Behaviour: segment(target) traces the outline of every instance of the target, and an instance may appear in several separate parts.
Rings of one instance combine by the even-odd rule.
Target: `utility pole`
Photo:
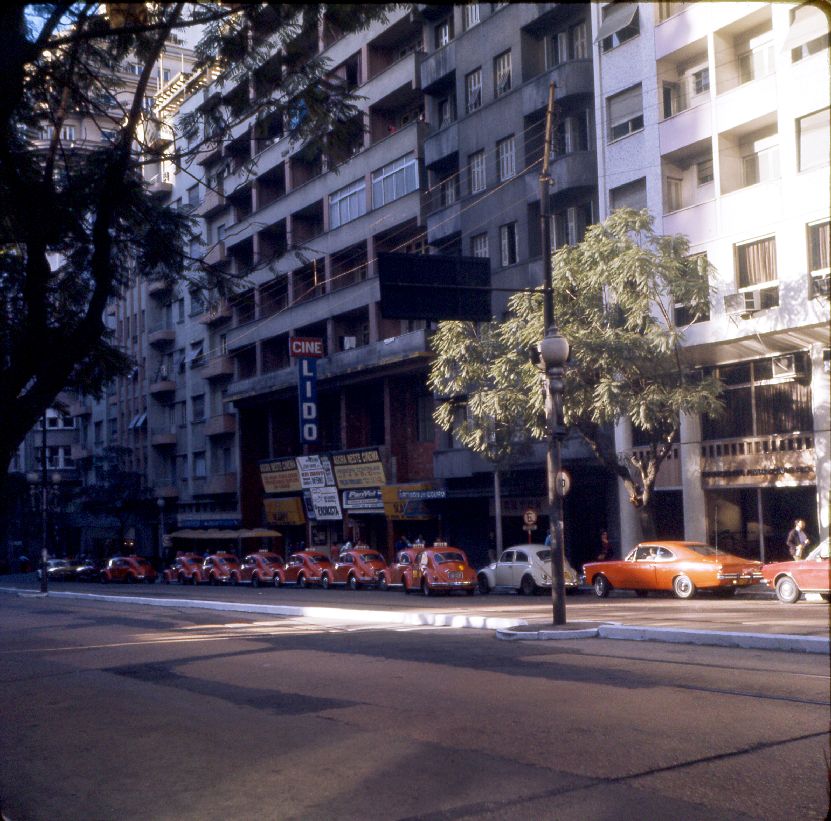
[[[549,92],[546,120],[543,160],[540,176],[540,210],[544,279],[544,319],[545,335],[540,344],[540,354],[546,370],[547,380],[546,413],[548,428],[547,469],[548,508],[550,534],[553,625],[564,625],[566,621],[563,521],[562,497],[567,491],[567,482],[562,479],[561,458],[561,443],[565,433],[562,421],[563,369],[569,354],[569,344],[559,333],[555,320],[551,258],[552,248],[549,201],[550,189],[549,162],[555,94],[555,82],[549,84]]]
[[[42,427],[41,450],[41,532],[42,536],[41,555],[41,568],[40,589],[42,593],[48,592],[47,568],[48,564],[48,549],[47,545],[48,533],[47,503],[48,499],[47,476],[47,414],[45,410],[41,420]]]

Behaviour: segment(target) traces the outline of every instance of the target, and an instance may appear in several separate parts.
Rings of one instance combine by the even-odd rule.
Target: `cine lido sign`
[[[289,343],[290,355],[298,360],[298,385],[300,442],[304,444],[317,442],[319,437],[319,430],[317,400],[317,360],[324,355],[324,347],[322,338],[298,337],[289,337]]]

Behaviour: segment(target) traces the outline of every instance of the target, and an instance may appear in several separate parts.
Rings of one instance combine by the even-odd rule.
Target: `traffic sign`
[[[524,511],[523,516],[523,520],[526,528],[532,528],[537,522],[537,514],[535,510],[529,508]]]
[[[557,472],[555,479],[555,487],[557,495],[564,497],[569,493],[571,486],[571,477],[567,470],[561,470]]]

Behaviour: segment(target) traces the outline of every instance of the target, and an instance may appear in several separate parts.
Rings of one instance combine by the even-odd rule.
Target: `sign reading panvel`
[[[299,492],[302,488],[299,471],[294,456],[275,459],[260,461],[260,471],[264,489],[267,494]]]
[[[363,448],[351,450],[333,452],[331,457],[337,484],[340,489],[348,489],[374,487],[381,487],[385,485],[386,479],[380,453],[377,448]]]

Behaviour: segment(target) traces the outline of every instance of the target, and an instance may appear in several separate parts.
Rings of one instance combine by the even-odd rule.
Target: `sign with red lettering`
[[[322,338],[299,337],[290,337],[289,342],[290,356],[294,357],[309,358],[320,358],[324,356],[324,344]]]

